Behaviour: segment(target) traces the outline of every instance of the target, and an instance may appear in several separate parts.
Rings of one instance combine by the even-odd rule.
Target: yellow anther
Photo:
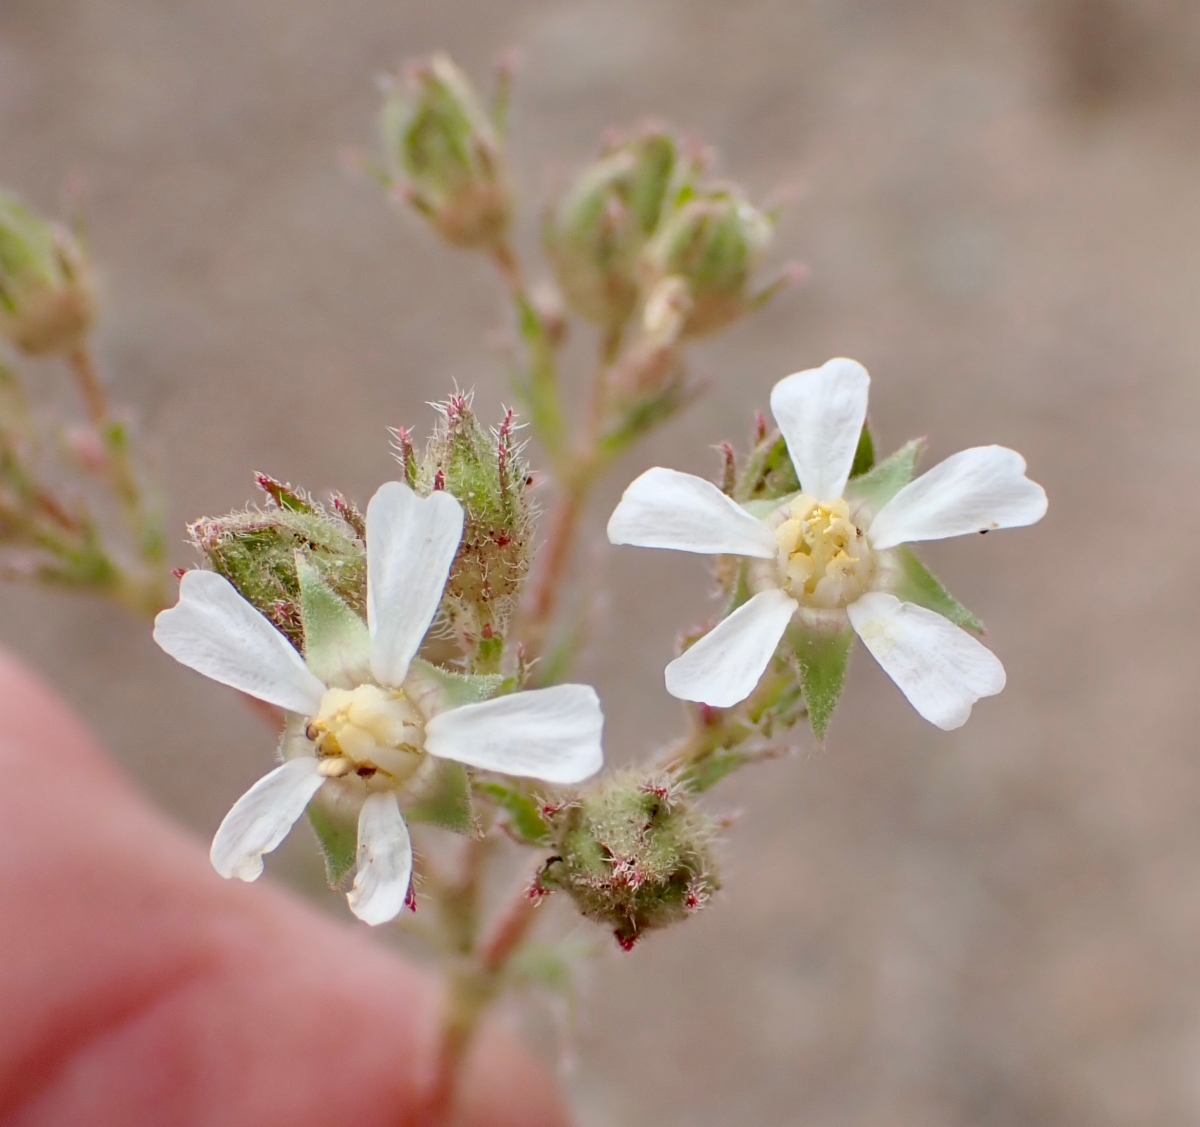
[[[788,515],[775,529],[785,587],[793,596],[810,605],[825,607],[844,606],[862,593],[873,569],[871,553],[864,537],[851,518],[848,503],[841,499],[827,504],[801,493],[788,506]]]

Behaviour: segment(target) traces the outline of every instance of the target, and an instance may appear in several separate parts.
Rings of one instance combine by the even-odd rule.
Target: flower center
[[[355,771],[366,778],[380,770],[402,782],[411,776],[420,765],[423,754],[424,727],[421,714],[402,692],[365,683],[352,690],[333,688],[326,691],[317,714],[306,727],[306,736],[318,745],[322,773],[334,778]]]
[[[875,568],[874,554],[866,538],[851,519],[848,503],[840,499],[828,504],[820,503],[808,495],[800,494],[785,507],[783,521],[775,528],[783,588],[801,603],[813,607],[831,609],[844,607],[861,596],[868,587]]]

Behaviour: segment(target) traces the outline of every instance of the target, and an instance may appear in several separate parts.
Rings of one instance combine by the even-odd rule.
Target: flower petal
[[[755,595],[665,668],[666,689],[675,697],[719,707],[730,707],[745,699],[754,689],[771,659],[798,605],[793,599],[780,590],[768,590]]]
[[[367,610],[371,647],[371,673],[381,685],[399,688],[437,610],[462,535],[463,509],[455,497],[441,490],[421,499],[404,483],[388,482],[377,491],[367,508],[368,576]]]
[[[347,897],[352,912],[360,919],[374,927],[395,918],[403,908],[408,894],[413,866],[413,854],[410,836],[394,792],[386,791],[370,794],[363,803],[358,822],[357,871],[352,887]]]
[[[965,723],[976,700],[999,693],[1005,685],[1005,672],[998,658],[973,637],[937,613],[882,592],[870,592],[847,608],[851,623],[864,644],[922,717],[944,730],[954,730]]]
[[[212,844],[210,855],[213,866],[221,876],[249,881],[257,879],[263,871],[262,854],[272,851],[279,845],[325,781],[318,771],[319,761],[314,756],[304,756],[288,761],[262,778],[236,802],[219,827]]]
[[[431,754],[460,762],[469,766],[515,776],[534,777],[550,783],[573,784],[592,776],[603,764],[601,740],[603,717],[598,696],[590,686],[568,684],[516,693],[446,711],[432,718],[425,727],[425,750]]]
[[[870,378],[865,368],[853,360],[836,358],[818,368],[790,375],[775,385],[770,398],[771,410],[785,439],[802,491],[824,503],[841,498],[848,481],[867,411]]]
[[[607,531],[610,543],[677,550],[705,554],[728,554],[772,559],[778,551],[774,535],[762,522],[748,513],[712,483],[696,476],[656,466],[642,474],[629,485],[608,523]]]
[[[325,689],[290,642],[223,577],[213,572],[194,570],[182,576],[178,605],[160,613],[155,620],[154,638],[163,650],[178,661],[212,679],[290,711],[308,715],[316,714]]]
[[[1026,463],[1019,453],[999,445],[967,449],[948,458],[900,490],[876,515],[867,533],[874,548],[885,549],[904,543],[940,539],[964,534],[1034,524],[1048,511],[1045,489],[1025,476]]]

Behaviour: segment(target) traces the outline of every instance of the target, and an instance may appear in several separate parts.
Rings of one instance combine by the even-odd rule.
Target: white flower
[[[457,499],[442,491],[421,499],[404,484],[393,482],[380,487],[367,509],[368,572],[366,625],[327,590],[298,556],[303,611],[306,583],[313,594],[311,620],[305,619],[307,659],[223,577],[209,571],[189,571],[181,581],[179,604],[157,616],[154,638],[168,654],[204,675],[296,714],[284,742],[285,762],[254,785],[233,807],[214,837],[210,858],[220,875],[250,881],[262,874],[263,854],[276,848],[321,788],[340,788],[334,804],[358,806],[357,873],[348,899],[354,914],[371,925],[397,916],[407,896],[412,868],[411,844],[397,795],[431,755],[481,769],[565,784],[581,781],[600,769],[603,718],[595,691],[584,685],[562,685],[449,707],[436,684],[453,676],[413,659],[436,613],[462,533],[463,513]]]
[[[867,475],[849,480],[867,409],[869,375],[854,360],[833,359],[820,368],[791,375],[773,387],[771,405],[803,492],[791,497],[741,506],[704,479],[662,468],[649,469],[629,486],[607,525],[612,543],[745,557],[750,598],[666,668],[666,688],[678,698],[729,708],[751,694],[789,628],[815,727],[820,735],[840,689],[853,630],[921,715],[944,730],[962,726],[976,700],[1000,692],[1006,680],[1002,664],[987,648],[937,610],[974,623],[904,546],[908,543],[1032,524],[1047,512],[1046,492],[1026,477],[1022,456],[1000,446],[977,447],[955,454],[917,479],[910,480],[919,444],[911,444]]]

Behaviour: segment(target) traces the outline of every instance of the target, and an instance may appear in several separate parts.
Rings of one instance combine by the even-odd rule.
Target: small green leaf
[[[858,477],[852,477],[846,491],[847,500],[865,503],[877,513],[899,490],[913,479],[917,461],[924,447],[924,440],[918,439],[910,442],[874,468]]]
[[[984,633],[984,625],[973,613],[955,599],[908,546],[901,546],[894,550],[901,569],[901,579],[890,588],[893,594],[901,600],[911,602],[936,612],[964,629],[980,634]]]
[[[822,741],[844,684],[854,633],[849,624],[836,630],[798,622],[789,629],[788,639],[799,666],[801,684],[813,732]]]
[[[326,863],[327,877],[332,888],[339,886],[356,861],[357,841],[357,820],[342,817],[328,808],[319,797],[310,803],[307,810],[308,819],[318,839]]]
[[[868,425],[864,422],[852,466],[850,475],[851,479],[862,476],[871,470],[875,463],[875,450],[872,435]]]
[[[498,694],[505,684],[506,678],[500,674],[465,674],[443,669],[421,659],[413,659],[405,683],[405,690],[428,718],[451,709],[486,700]]]
[[[299,587],[299,606],[303,625],[305,660],[315,676],[326,684],[349,688],[363,682],[369,674],[370,650],[368,630],[364,622],[324,581],[301,551],[295,553],[296,570]]]
[[[550,844],[551,838],[549,828],[543,818],[538,804],[531,796],[516,788],[492,781],[483,781],[476,779],[475,790],[490,797],[506,814],[506,825],[515,838],[526,844],[534,846],[545,846]]]
[[[407,820],[433,824],[456,833],[474,836],[479,828],[475,820],[472,805],[469,780],[466,770],[460,763],[429,756],[418,777],[409,784],[409,790],[415,796],[405,810]]]

